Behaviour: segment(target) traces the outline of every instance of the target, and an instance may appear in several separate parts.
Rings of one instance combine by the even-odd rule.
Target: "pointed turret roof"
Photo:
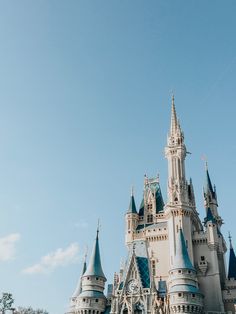
[[[184,269],[188,269],[195,270],[189,257],[189,255],[187,249],[185,240],[182,229],[179,229],[179,231],[176,238],[176,251],[174,261],[173,269],[179,269],[177,268]]]
[[[84,274],[86,270],[87,265],[86,264],[86,260],[87,254],[85,254],[84,261],[83,265],[82,272],[80,279],[74,292],[72,296],[72,298],[74,298],[78,296],[82,291],[82,285],[81,278]]]
[[[207,211],[207,215],[205,219],[205,224],[210,221],[213,223],[216,223],[216,221],[214,217],[210,208],[208,207]]]
[[[206,167],[206,182],[205,189],[206,187],[206,192],[209,191],[213,194],[214,194],[214,192],[210,177],[208,169],[208,167]]]
[[[136,205],[135,206],[135,201],[133,193],[133,189],[132,189],[130,201],[129,207],[127,213],[130,213],[137,214]]]
[[[140,204],[139,211],[139,216],[143,216],[144,214],[144,198],[142,198],[142,200]]]
[[[174,100],[174,94],[172,97],[171,117],[171,124],[170,131],[171,135],[174,135],[178,126],[178,121],[176,111]]]
[[[230,246],[230,251],[229,262],[228,279],[233,278],[236,280],[236,258],[234,250],[232,244],[231,236],[229,234]]]
[[[103,277],[105,280],[106,278],[102,269],[100,254],[99,243],[99,239],[98,234],[99,236],[99,230],[97,230],[97,234],[92,252],[88,266],[83,276],[92,276]]]

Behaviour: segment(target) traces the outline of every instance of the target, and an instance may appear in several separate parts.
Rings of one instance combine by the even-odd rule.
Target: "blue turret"
[[[210,177],[207,164],[206,165],[206,179],[204,188],[204,192],[205,206],[208,207],[213,204],[217,206],[218,206],[217,201],[217,197],[215,185],[213,189],[213,186]]]
[[[231,236],[229,234],[230,245],[230,249],[229,264],[228,275],[228,279],[231,279],[232,278],[236,280],[236,258],[234,250],[232,244]]]
[[[198,287],[198,283],[195,269],[189,257],[187,249],[185,240],[182,229],[179,230],[176,236],[176,249],[172,267],[169,272],[169,290],[168,292],[170,301],[170,305],[171,313],[181,312],[182,313],[190,313],[190,308],[194,307],[196,312],[201,313],[203,306],[203,297]]]
[[[106,281],[106,278],[102,269],[100,254],[99,243],[99,237],[98,239],[99,230],[97,230],[97,234],[94,246],[90,259],[89,264],[83,276],[85,277],[88,276],[95,276],[104,278]]]
[[[128,209],[126,213],[126,244],[128,245],[132,242],[133,234],[136,230],[138,223],[139,216],[136,209],[135,201],[134,196],[133,189],[132,187],[130,201]]]
[[[205,185],[206,191],[210,191],[210,193],[214,194],[214,192],[211,181],[208,169],[207,167],[206,172],[206,183]]]
[[[204,220],[205,226],[207,223],[208,222],[216,223],[216,221],[214,217],[210,208],[208,206],[207,213],[207,214]]]
[[[86,260],[87,254],[85,254],[83,266],[82,273],[80,279],[74,292],[72,296],[72,299],[76,298],[82,291],[82,282],[81,278],[84,274],[86,270],[87,266],[86,264]]]
[[[135,201],[133,193],[133,189],[132,189],[130,201],[129,207],[127,211],[128,214],[137,214],[136,205],[135,206]]]
[[[176,245],[176,251],[173,265],[172,269],[184,269],[195,270],[189,257],[189,256],[186,245],[182,229],[181,228],[177,234]]]
[[[204,194],[204,199],[205,203],[206,213],[205,224],[207,221],[211,221],[217,224],[219,229],[223,222],[221,218],[218,214],[218,206],[216,189],[215,185],[213,188],[213,186],[210,177],[207,165],[206,163],[206,180],[205,185],[203,190]]]
[[[76,313],[80,312],[82,309],[83,313],[98,313],[100,314],[104,312],[106,307],[106,298],[104,294],[104,288],[106,280],[102,267],[101,262],[99,246],[99,231],[98,229],[94,245],[88,266],[82,277],[82,289],[80,295],[76,299],[76,303],[75,307],[76,309]]]

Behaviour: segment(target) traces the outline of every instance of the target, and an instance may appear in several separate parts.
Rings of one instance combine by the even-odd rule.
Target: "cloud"
[[[50,273],[56,269],[58,267],[63,267],[78,261],[79,257],[78,253],[79,251],[79,247],[77,243],[72,243],[66,248],[65,249],[59,248],[57,250],[46,255],[41,258],[40,262],[33,265],[23,270],[23,273],[32,275],[33,274],[45,274]]]
[[[1,238],[0,239],[0,261],[7,261],[11,260],[15,258],[16,248],[16,243],[20,240],[20,236],[21,237],[19,233],[13,233]]]

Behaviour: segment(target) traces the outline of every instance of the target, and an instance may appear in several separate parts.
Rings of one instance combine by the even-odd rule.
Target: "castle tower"
[[[176,237],[179,229],[182,228],[186,241],[186,243],[191,261],[193,261],[193,255],[192,238],[193,230],[201,230],[202,228],[195,206],[195,200],[192,182],[192,179],[188,184],[185,174],[185,160],[187,153],[186,147],[184,141],[184,135],[182,131],[177,117],[174,100],[172,96],[171,117],[171,121],[170,130],[167,141],[167,145],[165,149],[165,156],[168,161],[168,184],[167,189],[168,195],[168,199],[165,210],[168,220],[169,246],[170,250],[170,264],[172,267],[176,248]]]
[[[97,234],[92,252],[87,269],[83,274],[81,278],[81,285],[76,293],[73,299],[75,304],[73,314],[84,314],[88,313],[99,314],[103,313],[106,307],[107,300],[104,294],[104,288],[106,280],[102,267],[101,262],[99,244],[99,230],[97,230]]]
[[[82,271],[82,273],[75,290],[71,298],[69,309],[67,313],[75,313],[76,304],[77,298],[80,294],[82,291],[82,277],[84,274],[86,270],[87,265],[86,264],[86,260],[87,254],[85,254],[83,266]]]
[[[174,95],[172,98],[171,120],[170,131],[168,136],[167,145],[165,152],[166,157],[168,160],[168,202],[173,205],[174,203],[179,205],[188,203],[187,190],[187,184],[185,176],[185,160],[187,152],[186,147],[184,143],[184,135],[181,129],[180,124],[177,117],[174,100]]]
[[[216,222],[217,223],[219,228],[220,228],[223,222],[221,218],[218,213],[218,205],[216,189],[215,185],[213,189],[213,187],[209,173],[208,166],[206,163],[206,180],[205,185],[203,189],[204,199],[204,203],[206,210],[207,213],[208,209],[209,208],[210,208],[214,218],[215,218]]]
[[[138,214],[136,208],[134,196],[133,189],[132,187],[130,202],[128,209],[126,213],[126,245],[128,246],[132,243],[133,237],[133,233],[134,235],[138,222]]]
[[[169,281],[168,285],[169,291],[169,295],[170,313],[201,313],[203,308],[203,296],[199,291],[195,268],[193,266],[188,254],[184,237],[182,229],[180,228],[177,234],[176,243],[176,250],[173,265],[169,272]]]

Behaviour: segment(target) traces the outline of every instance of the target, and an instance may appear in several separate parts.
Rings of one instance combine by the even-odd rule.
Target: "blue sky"
[[[101,222],[101,251],[104,270],[110,282],[119,267],[121,258],[125,256],[124,237],[124,214],[129,203],[130,187],[134,184],[137,206],[141,200],[144,173],[153,176],[159,173],[163,194],[166,196],[167,164],[163,153],[170,120],[171,90],[175,93],[177,111],[185,134],[187,148],[192,153],[187,159],[187,175],[193,179],[198,209],[203,220],[204,215],[202,188],[204,181],[204,166],[200,156],[207,155],[211,177],[217,187],[220,211],[225,223],[223,229],[225,236],[230,229],[236,246],[235,215],[236,205],[235,187],[236,167],[235,120],[236,46],[235,35],[236,23],[235,16],[236,4],[234,0],[223,1],[219,0],[182,0],[178,1],[160,0],[106,0],[96,1],[64,0],[18,1],[0,1],[0,237],[0,291],[11,291],[15,298],[15,305],[47,308],[51,314],[63,314],[81,271],[81,259],[87,244],[90,250],[95,236],[98,217]]]

